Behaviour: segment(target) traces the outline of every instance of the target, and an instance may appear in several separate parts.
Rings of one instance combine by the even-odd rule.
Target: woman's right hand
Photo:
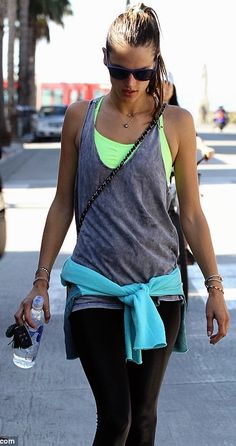
[[[51,317],[50,312],[49,297],[47,289],[43,284],[39,284],[39,280],[33,287],[29,294],[23,299],[18,308],[14,316],[17,324],[22,326],[25,322],[33,328],[37,328],[34,324],[32,319],[31,314],[32,303],[35,296],[39,295],[43,297],[44,301],[43,307],[44,317],[45,323],[48,323]]]

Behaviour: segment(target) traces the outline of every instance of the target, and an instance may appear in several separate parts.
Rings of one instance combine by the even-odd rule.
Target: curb
[[[23,141],[18,142],[13,142],[10,146],[2,148],[2,156],[0,160],[0,175],[3,182],[3,187],[5,183],[11,176],[13,174],[26,162],[30,155],[28,151],[24,150]]]
[[[235,134],[236,132],[236,125],[231,123],[227,125],[226,126],[222,131],[221,131],[211,124],[203,124],[195,125],[197,133],[212,133],[217,135],[222,134],[220,135],[229,134]]]
[[[8,146],[6,147],[2,147],[2,156],[0,160],[0,164],[2,164],[8,159],[22,152],[23,152],[24,148],[23,147],[23,142],[15,142],[17,141],[13,142]]]

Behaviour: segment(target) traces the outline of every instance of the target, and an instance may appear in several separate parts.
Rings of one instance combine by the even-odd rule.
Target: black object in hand
[[[24,349],[28,348],[32,345],[32,341],[27,329],[24,325],[11,324],[7,329],[6,332],[6,336],[9,338],[13,337],[12,342],[12,347],[15,348],[20,348]]]

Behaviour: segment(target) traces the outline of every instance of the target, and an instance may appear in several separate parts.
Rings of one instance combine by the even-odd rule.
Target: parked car
[[[5,209],[5,205],[3,193],[2,188],[2,180],[0,175],[0,258],[2,257],[5,251],[6,241],[6,228]]]
[[[62,125],[63,125],[64,117],[67,107],[66,105],[56,106],[42,106],[39,111],[39,112],[32,116],[31,123],[31,127],[33,136],[33,140],[36,141],[42,139],[59,139],[61,135]]]

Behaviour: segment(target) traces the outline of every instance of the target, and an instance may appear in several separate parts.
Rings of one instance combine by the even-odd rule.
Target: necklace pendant
[[[128,123],[126,123],[122,126],[124,126],[124,128],[128,128],[128,126],[129,128]]]

